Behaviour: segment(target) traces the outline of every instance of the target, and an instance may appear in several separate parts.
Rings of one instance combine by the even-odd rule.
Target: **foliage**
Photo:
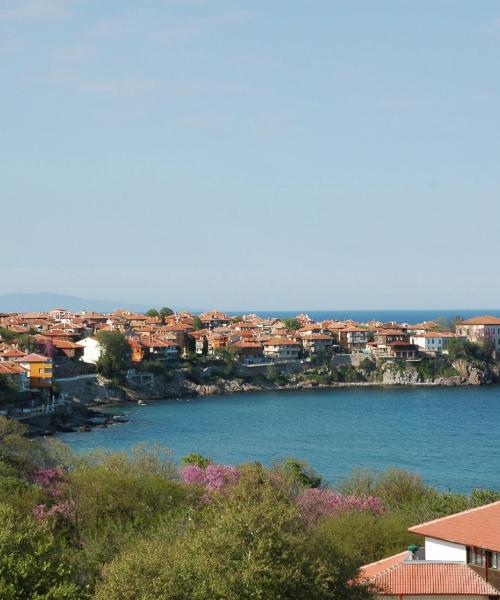
[[[193,328],[195,331],[203,329],[203,324],[201,320],[198,316],[196,316],[193,318],[193,322],[192,324]]]
[[[359,364],[359,368],[369,373],[373,372],[377,368],[375,362],[369,358],[364,358]]]
[[[283,320],[283,322],[286,329],[294,330],[298,330],[302,327],[301,323],[298,319],[294,318],[288,318]]]
[[[342,365],[336,369],[332,369],[331,376],[332,381],[337,382],[350,382],[348,383],[363,381],[364,379],[363,375],[356,368],[351,365]]]
[[[255,466],[246,469],[239,483],[228,491],[228,495],[206,509],[199,522],[187,527],[174,541],[160,537],[153,544],[147,539],[126,551],[104,569],[102,583],[98,586],[96,600],[165,600],[189,598],[199,600],[249,600],[256,597],[268,600],[344,599],[360,599],[372,597],[365,589],[350,583],[357,572],[352,563],[338,554],[333,546],[311,543],[296,509],[271,482],[261,467]]]
[[[11,344],[15,344],[21,350],[28,353],[33,352],[36,348],[36,342],[33,336],[34,330],[30,330],[29,332],[20,332],[4,327],[0,327],[0,339],[5,342]]]
[[[59,542],[55,533],[49,527],[38,524],[27,518],[20,517],[13,508],[0,503],[0,600],[72,600],[83,599],[86,595],[76,579],[76,570],[69,560],[64,548]]]
[[[321,519],[311,534],[322,544],[329,543],[337,547],[339,551],[353,559],[358,566],[379,560],[384,557],[398,553],[405,549],[411,543],[419,542],[417,537],[407,531],[408,527],[414,523],[405,514],[397,512],[393,513],[388,512],[381,515],[374,514],[370,511],[345,511]]]
[[[446,347],[449,359],[453,361],[461,359],[468,361],[474,364],[488,364],[492,362],[492,354],[491,349],[487,344],[483,344],[457,339],[451,339],[448,343]]]
[[[280,465],[276,465],[286,479],[298,482],[303,488],[317,488],[321,485],[322,479],[305,461],[301,461],[291,458],[286,460]]]
[[[194,465],[199,467],[204,468],[213,463],[212,459],[205,457],[198,453],[194,452],[189,454],[185,456],[181,459],[181,463],[186,466],[189,465]]]
[[[203,487],[205,493],[202,498],[203,501],[209,501],[214,493],[225,493],[228,488],[235,485],[238,481],[241,475],[241,471],[238,467],[212,464],[211,463],[204,467],[192,464],[184,467],[180,470],[180,475],[185,484]]]
[[[119,375],[131,366],[131,348],[125,336],[120,331],[100,331],[96,337],[102,347],[101,355],[96,365],[97,371],[107,377],[111,377],[115,375]]]
[[[279,386],[283,386],[287,384],[287,378],[279,367],[274,365],[267,369],[267,378],[274,384]]]
[[[174,312],[171,308],[167,307],[162,307],[159,311],[158,315],[162,320],[162,322],[165,322],[166,317],[170,316],[174,314]]]
[[[391,508],[411,505],[414,506],[424,500],[430,489],[419,475],[405,470],[393,467],[383,472],[378,472],[368,469],[354,469],[352,475],[340,483],[338,488],[341,493],[346,495],[375,496],[381,499],[384,504]]]
[[[18,386],[16,381],[14,377],[10,375],[1,373],[0,376],[0,393],[2,392],[9,397],[15,397],[18,392]]]
[[[338,515],[345,512],[368,512],[374,515],[380,515],[385,512],[385,508],[380,499],[374,496],[343,495],[334,492],[333,490],[321,488],[313,488],[304,490],[296,499],[297,505],[301,515],[309,526],[315,525],[323,516]]]
[[[154,318],[156,318],[160,316],[159,312],[157,309],[151,308],[153,309],[150,309],[145,313],[147,317]]]
[[[0,464],[9,469],[11,473],[30,477],[37,469],[42,468],[50,463],[50,458],[45,447],[41,444],[33,444],[25,435],[27,431],[26,427],[18,422],[4,417],[0,417]]]

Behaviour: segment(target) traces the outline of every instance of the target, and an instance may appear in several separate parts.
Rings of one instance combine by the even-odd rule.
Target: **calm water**
[[[389,388],[320,390],[214,396],[188,401],[164,401],[142,406],[130,406],[125,409],[131,422],[88,433],[65,434],[60,437],[78,451],[101,447],[114,450],[125,449],[141,442],[159,442],[171,448],[176,461],[193,450],[224,464],[255,460],[268,464],[274,459],[291,456],[307,459],[316,470],[333,483],[347,475],[354,466],[371,466],[379,469],[397,465],[419,472],[428,482],[442,489],[469,491],[474,487],[500,488],[500,386],[476,388]]]
[[[384,322],[396,321],[402,323],[409,323],[413,324],[431,320],[441,317],[451,318],[459,315],[465,318],[469,318],[479,315],[491,315],[500,317],[500,309],[420,309],[418,310],[412,309],[378,310],[332,310],[310,311],[306,310],[288,311],[249,311],[231,312],[228,314],[242,314],[253,312],[265,318],[271,317],[286,318],[293,317],[300,313],[307,314],[316,321],[321,321],[331,319],[345,320],[346,319],[352,319],[359,322],[367,322],[371,320],[378,320]]]

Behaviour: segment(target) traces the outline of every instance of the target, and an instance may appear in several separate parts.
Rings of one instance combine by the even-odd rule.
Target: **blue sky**
[[[500,3],[496,0],[288,0],[0,0],[0,186],[3,258],[0,264],[0,293],[49,291],[143,303],[234,309],[476,308],[500,305],[499,249],[500,211]]]

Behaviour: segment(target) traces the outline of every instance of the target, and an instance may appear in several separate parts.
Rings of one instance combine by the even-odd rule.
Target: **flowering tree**
[[[311,488],[303,491],[296,499],[297,506],[301,514],[309,526],[312,526],[318,522],[321,517],[336,515],[349,511],[366,512],[376,515],[380,515],[385,512],[385,508],[381,500],[374,496],[344,495],[338,494],[331,490],[319,488]]]
[[[228,486],[234,485],[238,482],[241,475],[241,470],[237,467],[224,465],[210,464],[205,467],[201,467],[197,465],[188,465],[180,470],[180,475],[185,484],[201,486],[205,489],[204,499],[209,500],[211,495],[215,492],[219,492],[224,493]]]
[[[42,487],[52,501],[47,504],[41,504],[34,507],[33,512],[33,516],[38,520],[59,516],[68,519],[72,517],[74,513],[74,503],[70,500],[62,500],[65,491],[66,483],[64,477],[64,472],[61,468],[55,467],[36,471],[33,477],[33,483]]]

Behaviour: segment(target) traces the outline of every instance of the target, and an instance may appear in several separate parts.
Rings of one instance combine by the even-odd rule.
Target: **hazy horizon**
[[[128,299],[137,304],[260,310],[291,310],[341,306],[349,310],[457,306],[494,306],[499,304],[498,243],[500,228],[500,79],[500,4],[494,0],[404,0],[356,1],[319,0],[315,3],[270,3],[263,0],[85,0],[4,0],[0,6],[0,65],[3,83],[0,145],[3,259],[0,268],[0,294],[46,290],[88,298]]]

